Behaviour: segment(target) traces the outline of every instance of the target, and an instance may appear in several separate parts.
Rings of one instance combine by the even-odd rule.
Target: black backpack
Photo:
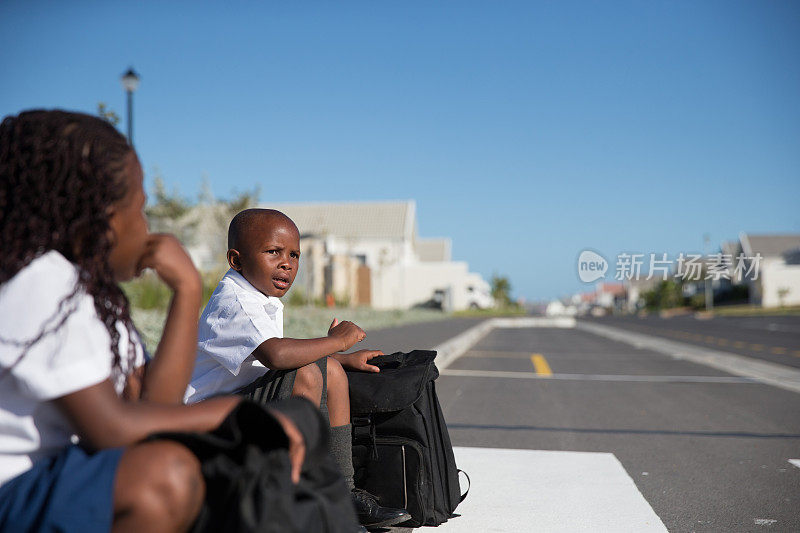
[[[467,495],[460,493],[459,476],[448,432],[436,393],[434,380],[440,375],[434,363],[436,352],[416,350],[409,353],[396,353],[373,358],[369,363],[380,367],[381,373],[348,371],[353,432],[353,450],[356,486],[375,495],[382,506],[407,509],[413,518],[403,526],[436,526],[448,520],[457,506]]]
[[[351,495],[338,468],[328,453],[328,426],[315,406],[307,401],[294,398],[270,404],[270,408],[281,412],[294,421],[306,440],[306,458],[299,484],[292,483],[286,436],[280,424],[264,406],[244,400],[231,412],[217,429],[206,433],[162,433],[151,436],[149,440],[174,440],[189,448],[199,459],[206,484],[206,498],[200,514],[192,527],[192,533],[218,532],[263,533],[352,533],[358,526]]]

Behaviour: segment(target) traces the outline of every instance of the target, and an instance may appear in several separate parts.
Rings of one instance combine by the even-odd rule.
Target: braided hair
[[[78,277],[73,291],[60,302],[56,312],[32,339],[0,339],[0,343],[15,344],[23,348],[17,363],[32,345],[59,328],[75,308],[77,297],[85,293],[93,297],[95,310],[110,335],[114,369],[132,366],[122,364],[119,346],[120,336],[116,323],[120,322],[127,328],[131,349],[135,331],[129,312],[128,300],[116,282],[108,260],[113,238],[110,228],[111,207],[126,195],[125,158],[133,149],[123,136],[108,122],[89,115],[58,110],[32,110],[4,118],[0,126],[0,241],[2,245],[0,256],[0,284],[7,282],[34,259],[51,250],[57,251],[77,267]],[[128,349],[127,364],[134,356],[134,350]]]

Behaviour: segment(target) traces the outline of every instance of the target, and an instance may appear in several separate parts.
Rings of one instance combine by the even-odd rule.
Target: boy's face
[[[246,232],[240,242],[239,249],[228,250],[228,260],[231,267],[241,273],[257,290],[268,296],[283,297],[291,286],[297,274],[300,254],[299,235],[297,228],[289,219],[275,216],[265,216],[258,219]]]

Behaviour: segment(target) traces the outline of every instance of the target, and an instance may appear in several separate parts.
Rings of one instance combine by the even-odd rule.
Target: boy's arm
[[[147,365],[141,388],[141,398],[148,401],[166,403],[182,403],[195,363],[197,344],[198,317],[201,300],[202,288],[200,277],[190,258],[179,242],[174,236],[165,234],[151,234],[146,251],[140,262],[139,269],[152,268],[157,274],[172,290],[173,294],[161,339],[151,362]]]
[[[346,354],[342,353],[335,353],[330,356],[334,358],[345,368],[361,371],[370,372],[380,372],[380,368],[376,366],[368,364],[368,361],[377,356],[384,355],[383,351],[377,350],[360,350],[355,352]],[[338,319],[334,318],[329,328],[329,331],[338,325]]]
[[[366,335],[363,330],[352,322],[346,321],[331,327],[326,337],[310,339],[273,338],[267,340],[260,344],[253,353],[254,357],[270,369],[280,370],[300,368],[321,358],[350,348],[356,343],[364,339]]]
[[[381,350],[360,350],[352,353],[337,353],[330,356],[334,358],[345,368],[367,372],[380,372],[380,368],[374,365],[368,363],[371,359],[378,356],[385,355]]]

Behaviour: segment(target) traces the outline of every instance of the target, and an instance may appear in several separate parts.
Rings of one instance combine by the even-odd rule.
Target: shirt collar
[[[264,301],[265,305],[270,305],[279,310],[283,309],[284,306],[281,300],[277,297],[265,295],[253,286],[241,273],[231,268],[226,273],[223,278],[230,280],[239,287]]]

